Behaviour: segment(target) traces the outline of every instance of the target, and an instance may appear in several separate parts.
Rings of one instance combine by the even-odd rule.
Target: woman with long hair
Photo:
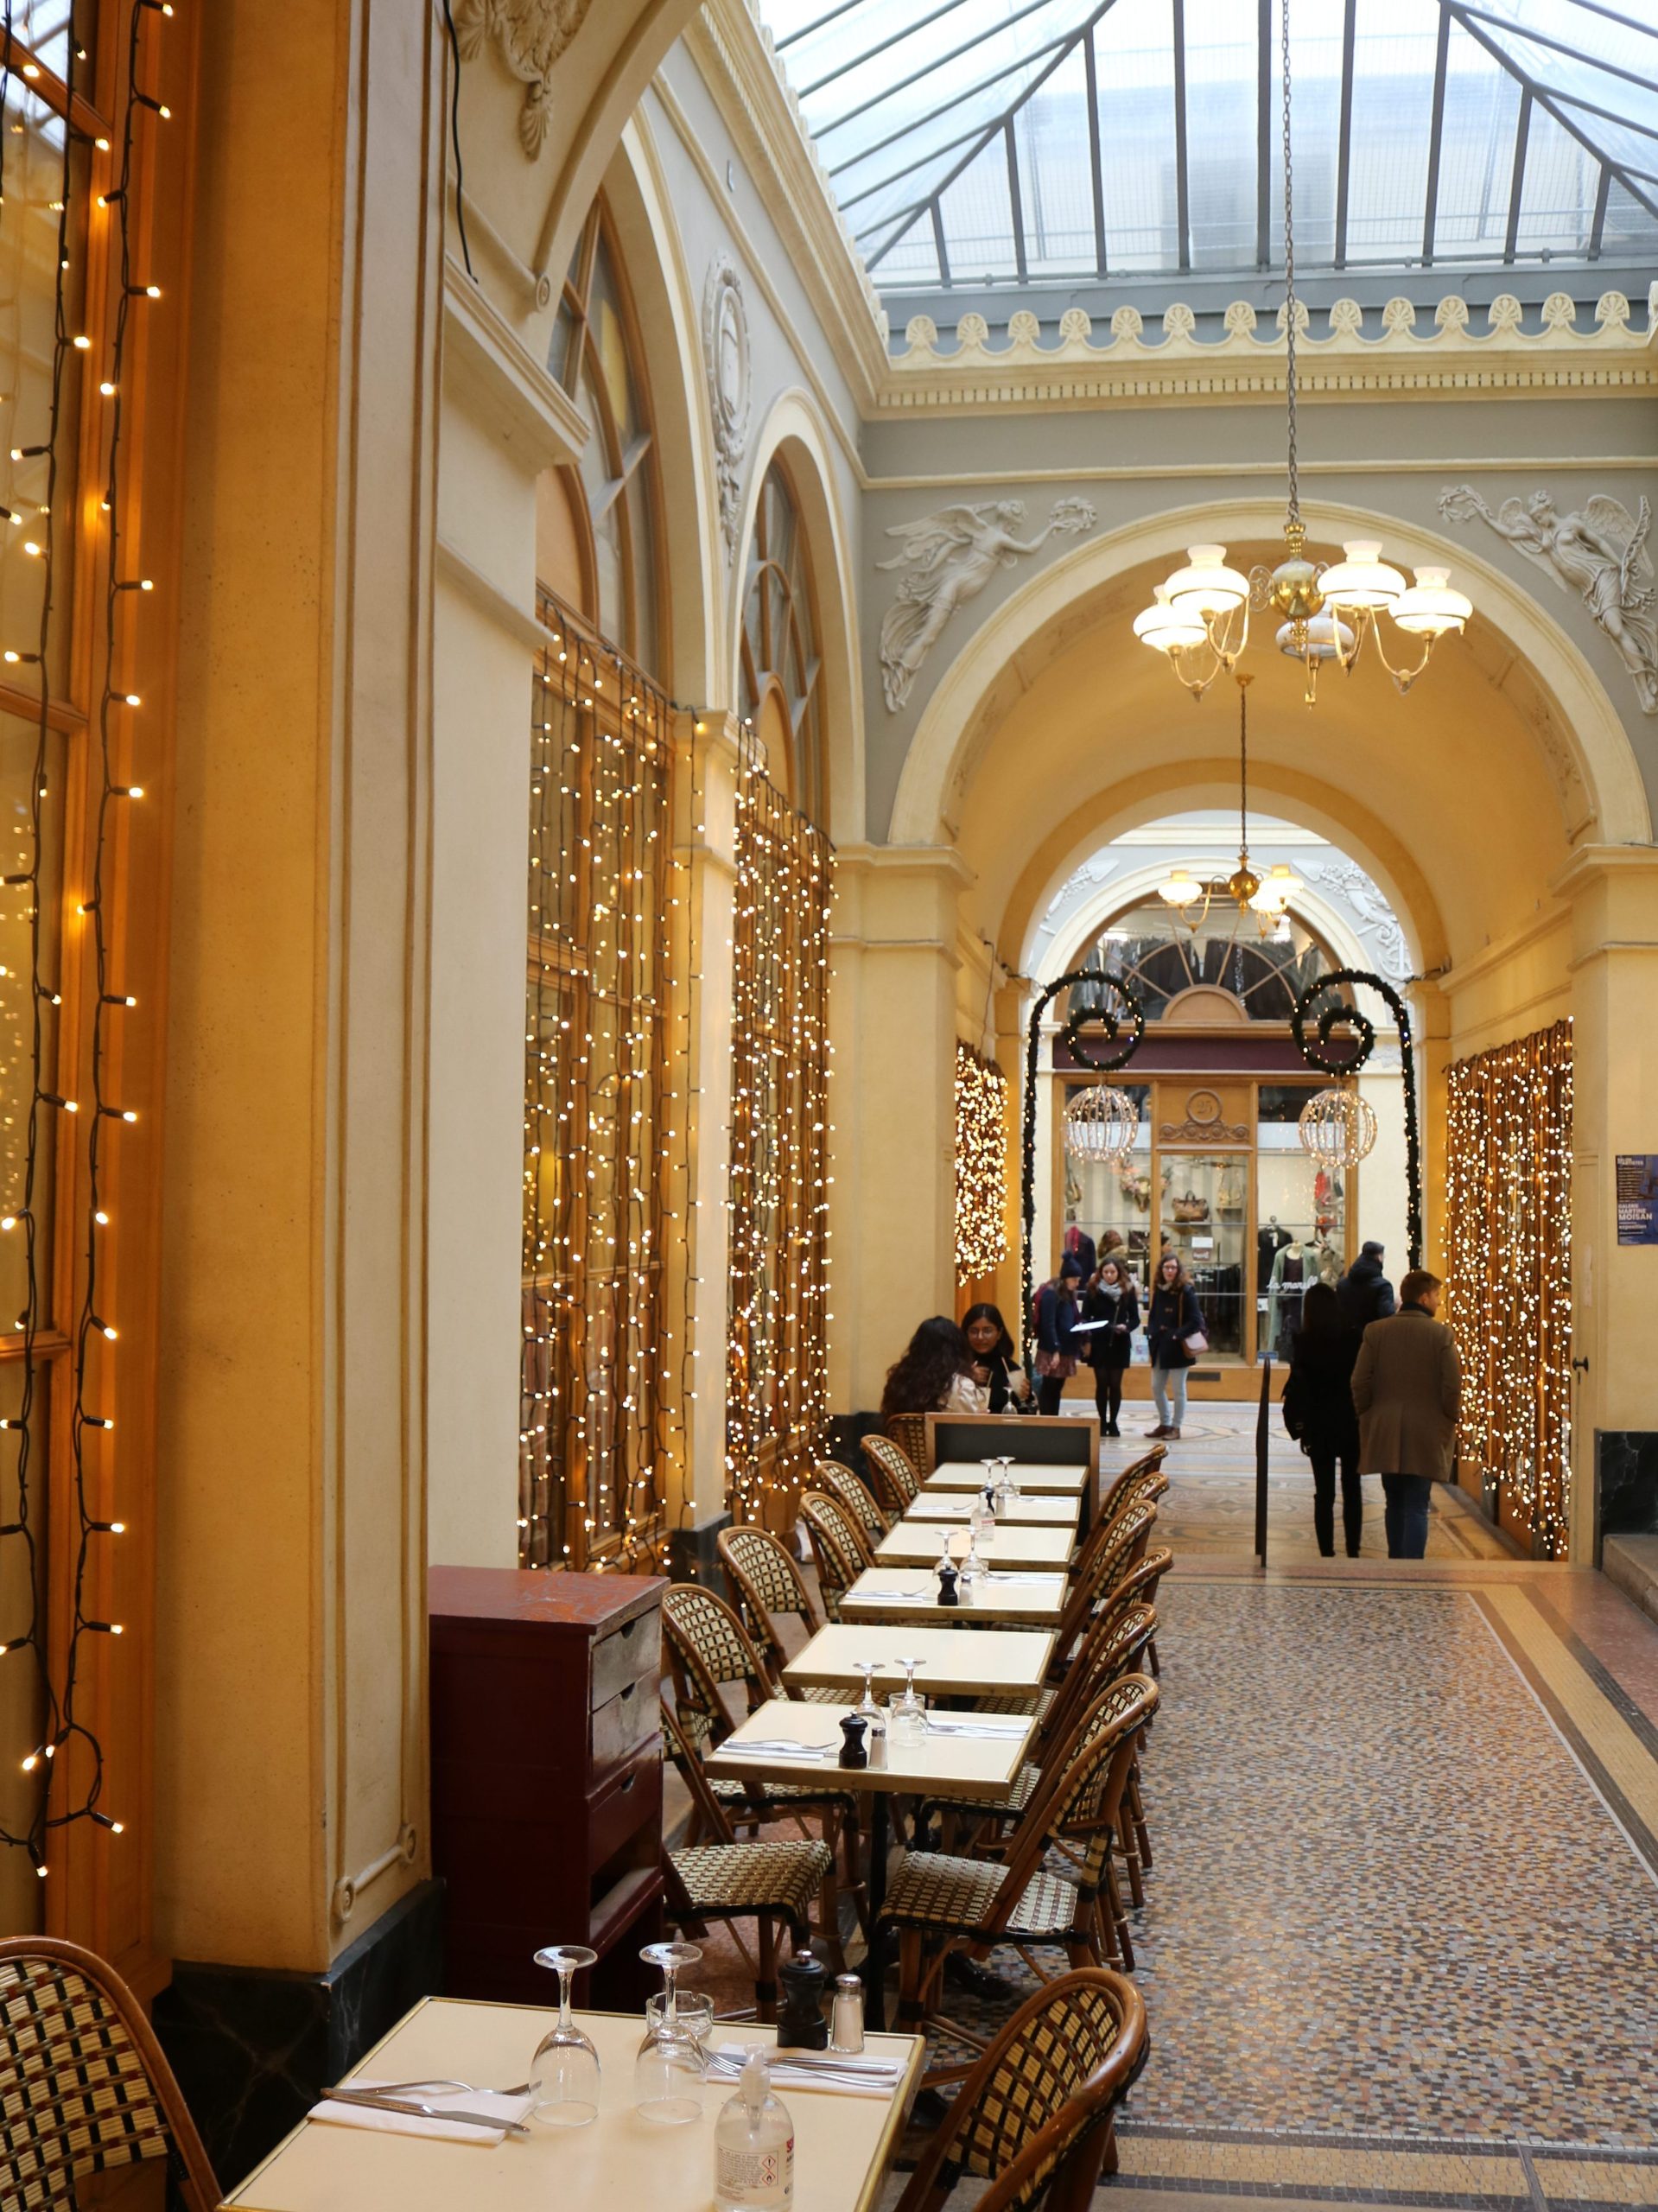
[[[1015,1413],[1033,1410],[1030,1382],[1019,1361],[1016,1348],[998,1307],[988,1302],[973,1305],[961,1324],[975,1362],[975,1378],[989,1390],[989,1410],[997,1414],[1011,1408]]]
[[[1059,1414],[1065,1381],[1076,1371],[1080,1348],[1085,1340],[1074,1334],[1074,1325],[1078,1319],[1077,1293],[1083,1274],[1079,1260],[1069,1251],[1064,1255],[1054,1276],[1042,1285],[1036,1296],[1034,1317],[1038,1347],[1035,1363],[1041,1380],[1039,1388],[1039,1410],[1050,1418]]]
[[[1321,1555],[1334,1555],[1334,1503],[1337,1464],[1340,1469],[1344,1531],[1347,1556],[1360,1556],[1363,1512],[1359,1459],[1360,1436],[1350,1384],[1361,1338],[1346,1325],[1337,1289],[1321,1281],[1309,1286],[1303,1300],[1300,1327],[1294,1335],[1281,1408],[1286,1428],[1311,1461],[1313,1481],[1315,1534]]]
[[[1207,1346],[1201,1309],[1180,1259],[1172,1249],[1166,1249],[1159,1259],[1147,1316],[1147,1332],[1158,1423],[1146,1433],[1154,1440],[1178,1441],[1186,1406],[1186,1370]]]
[[[923,1322],[915,1332],[905,1351],[888,1373],[880,1408],[883,1421],[892,1414],[936,1412],[982,1413],[988,1409],[988,1392],[975,1377],[973,1355],[962,1328],[948,1316],[935,1316]]]
[[[1121,1261],[1112,1255],[1101,1260],[1098,1270],[1083,1299],[1084,1319],[1096,1325],[1089,1333],[1089,1358],[1094,1369],[1096,1407],[1102,1437],[1118,1438],[1124,1373],[1131,1362],[1133,1337],[1140,1322],[1136,1287]]]

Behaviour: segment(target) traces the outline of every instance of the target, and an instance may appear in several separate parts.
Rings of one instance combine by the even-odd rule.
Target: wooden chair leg
[[[1116,1878],[1115,1866],[1108,1857],[1104,1869],[1102,1896],[1107,1910],[1109,1923],[1116,1939],[1124,1970],[1131,1974],[1136,1968],[1131,1934]]]
[[[925,2018],[924,1980],[924,1935],[919,1929],[904,1929],[899,1933],[899,2021],[903,2032],[921,2033]]]
[[[1152,1871],[1154,1864],[1150,1838],[1145,1820],[1139,1762],[1137,1758],[1130,1771],[1127,1794],[1128,1808],[1140,1864],[1146,1872]]]
[[[860,1929],[867,1941],[870,1932],[867,1885],[860,1872],[861,1829],[857,1820],[842,1814],[837,1815],[840,1825],[840,1843],[844,1870],[844,1886],[852,1897]]]

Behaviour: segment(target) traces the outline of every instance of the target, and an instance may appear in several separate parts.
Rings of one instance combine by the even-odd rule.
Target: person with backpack
[[[1339,1291],[1328,1284],[1314,1282],[1305,1293],[1300,1325],[1292,1339],[1292,1356],[1280,1408],[1285,1427],[1311,1462],[1314,1489],[1314,1528],[1320,1555],[1334,1556],[1334,1491],[1339,1465],[1345,1550],[1349,1558],[1360,1556],[1363,1516],[1362,1484],[1359,1468],[1359,1431],[1350,1382],[1359,1348],[1359,1337],[1344,1326]]]

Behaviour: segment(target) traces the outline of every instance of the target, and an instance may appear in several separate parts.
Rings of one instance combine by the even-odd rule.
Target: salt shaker
[[[864,2042],[864,1991],[861,1980],[857,1974],[847,1974],[837,1976],[834,1989],[831,2029],[831,2049],[844,2055],[861,2052]]]

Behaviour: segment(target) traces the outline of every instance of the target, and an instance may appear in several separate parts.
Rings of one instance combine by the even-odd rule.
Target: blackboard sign
[[[1658,1245],[1658,1154],[1618,1155],[1616,1160],[1617,1187],[1617,1242],[1619,1245]]]

